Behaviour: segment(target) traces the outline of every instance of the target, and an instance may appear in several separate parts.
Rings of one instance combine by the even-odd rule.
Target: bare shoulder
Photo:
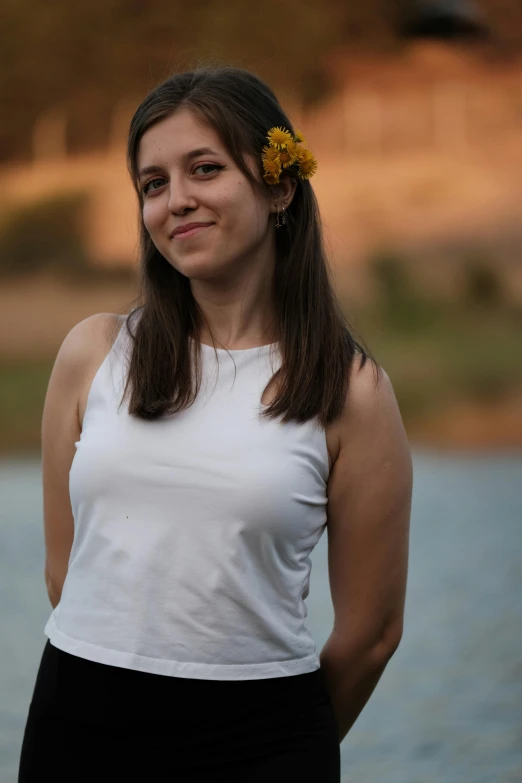
[[[66,335],[58,351],[51,374],[47,393],[48,409],[59,411],[65,405],[73,405],[76,411],[81,407],[93,377],[109,351],[125,316],[109,313],[101,313],[91,315],[74,325]],[[80,426],[83,418],[80,412],[79,419]]]
[[[111,335],[117,332],[117,321],[121,316],[108,313],[99,313],[87,317],[72,327],[63,340],[59,349],[55,360],[51,378],[54,382],[54,386],[58,389],[71,384],[77,385],[86,369],[105,351],[109,352],[111,344]],[[71,390],[63,388],[64,392]]]
[[[401,414],[391,379],[383,367],[375,364],[368,358],[364,363],[359,356],[354,360],[350,369],[350,381],[342,413],[337,422],[337,429],[340,450],[363,440],[378,447],[375,437],[391,431],[404,442],[406,437]]]
[[[375,485],[376,477],[385,477],[396,485],[398,490],[401,484],[407,494],[412,482],[412,462],[410,446],[400,410],[391,379],[383,367],[375,365],[369,358],[363,363],[359,355],[350,368],[350,381],[342,413],[335,424],[336,457],[330,476],[329,486],[332,499],[338,494],[343,496],[349,482],[353,486],[369,480]]]
[[[124,323],[125,316],[111,313],[98,313],[89,316],[79,322],[70,330],[65,339],[62,347],[73,355],[77,356],[80,361],[87,360],[100,351],[109,351],[120,327]]]
[[[363,409],[375,392],[375,386],[380,381],[378,373],[383,373],[381,368],[376,369],[368,359],[362,364],[362,356],[356,355],[349,369],[349,385],[341,414],[331,423],[326,427],[326,436],[330,462],[330,472],[339,458],[342,446],[346,446],[347,439],[353,432],[352,420],[362,405]]]
[[[111,313],[101,313],[90,316],[77,324],[68,335],[66,339],[70,339],[70,351],[76,354],[76,360],[79,373],[78,408],[78,414],[80,426],[82,425],[89,392],[95,375],[109,352],[120,330],[124,324],[125,316]]]

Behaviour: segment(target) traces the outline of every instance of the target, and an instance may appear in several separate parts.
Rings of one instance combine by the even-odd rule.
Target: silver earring
[[[286,220],[285,207],[283,207],[282,210],[277,209],[277,213],[276,228],[279,228],[285,225],[286,225]]]

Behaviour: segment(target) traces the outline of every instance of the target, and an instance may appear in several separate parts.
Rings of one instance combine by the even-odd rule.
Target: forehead
[[[196,115],[187,108],[183,108],[155,124],[144,133],[139,144],[137,158],[138,168],[174,159],[182,156],[193,148],[208,147],[226,155],[226,150],[221,140],[215,130],[201,118]]]

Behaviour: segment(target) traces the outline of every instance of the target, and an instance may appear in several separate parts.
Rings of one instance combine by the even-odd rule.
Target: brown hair
[[[134,341],[124,395],[131,386],[129,413],[143,419],[154,419],[164,414],[176,413],[191,405],[197,395],[201,381],[201,349],[198,337],[204,316],[192,294],[189,279],[174,268],[155,247],[141,217],[143,199],[138,180],[137,159],[140,140],[149,128],[181,108],[188,108],[214,128],[237,165],[253,186],[269,194],[274,189],[262,179],[261,153],[269,128],[283,126],[294,132],[292,125],[271,89],[252,73],[242,69],[224,66],[203,68],[171,76],[149,93],[137,109],[131,121],[128,141],[127,162],[140,206],[140,235],[139,298],[143,304],[130,311],[126,328]],[[298,179],[294,198],[286,211],[287,225],[276,233],[276,262],[273,290],[282,363],[278,373],[277,395],[261,415],[301,423],[317,416],[323,427],[341,414],[348,389],[350,368],[358,351],[364,364],[369,357],[379,372],[375,359],[354,338],[334,294],[325,257],[318,205],[310,182]],[[259,181],[254,178],[243,157],[246,152],[259,160]],[[140,316],[134,334],[127,325],[138,312]]]

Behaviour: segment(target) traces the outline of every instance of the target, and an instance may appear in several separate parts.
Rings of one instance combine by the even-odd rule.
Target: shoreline
[[[439,412],[409,420],[405,417],[405,427],[411,449],[430,450],[455,454],[461,452],[491,454],[501,451],[522,451],[522,394],[497,404],[461,403],[452,405]],[[16,444],[13,439],[9,444],[0,444],[0,460],[10,459],[40,458],[40,450],[36,438],[36,433],[20,428],[20,439]]]
[[[451,405],[440,411],[405,422],[405,426],[412,447],[426,447],[453,451],[468,450],[485,452],[509,449],[522,449],[522,393],[496,403],[461,402]]]

